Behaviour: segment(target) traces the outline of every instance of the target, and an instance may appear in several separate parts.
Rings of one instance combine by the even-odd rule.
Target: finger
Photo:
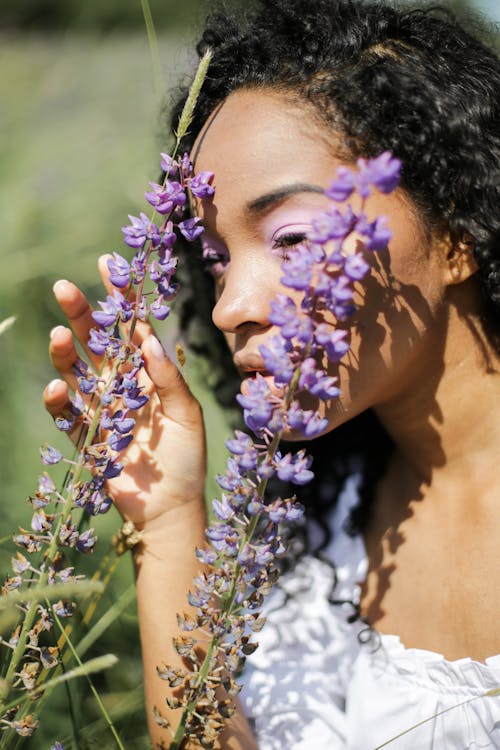
[[[49,414],[53,417],[58,416],[72,407],[69,398],[69,389],[67,384],[64,380],[58,379],[53,379],[46,387],[43,392],[43,399],[45,407]]]
[[[68,385],[64,380],[54,379],[46,386],[43,392],[43,398],[45,407],[48,413],[55,419],[61,417],[74,418],[70,398],[70,394]],[[82,420],[77,418],[72,428],[67,433],[71,440],[76,444],[82,437]]]
[[[54,328],[50,333],[49,352],[52,363],[54,367],[74,392],[77,388],[77,379],[73,370],[73,366],[78,358],[78,354],[74,342],[74,338],[70,329],[61,325]]]
[[[92,309],[83,293],[72,283],[66,280],[59,280],[54,285],[53,290],[57,301],[67,318],[76,337],[81,344],[98,370],[101,360],[89,350],[87,345],[91,328],[98,327],[92,317]]]
[[[98,259],[98,267],[103,283],[108,294],[113,295],[117,288],[109,281],[109,275],[108,260],[113,257],[109,254],[105,254]],[[133,341],[137,346],[141,346],[144,340],[150,335],[154,333],[152,326],[148,323],[143,321],[137,320],[134,332]],[[128,301],[134,303],[136,298],[135,289],[131,289],[126,295]],[[123,293],[127,290],[118,290]]]
[[[201,422],[201,411],[198,403],[191,393],[183,377],[174,363],[168,358],[159,341],[154,335],[150,335],[143,344],[142,349],[147,373],[154,385],[159,399],[161,408],[165,416],[179,423],[196,422]]]

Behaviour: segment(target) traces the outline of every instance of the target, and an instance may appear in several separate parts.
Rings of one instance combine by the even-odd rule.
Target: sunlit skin
[[[394,195],[370,197],[366,209],[371,216],[386,215],[394,235],[388,251],[373,259],[373,273],[358,294],[361,307],[353,330],[351,353],[338,370],[342,396],[327,409],[330,430],[369,407],[374,408],[398,446],[388,473],[378,490],[373,521],[365,532],[370,568],[362,602],[364,613],[384,632],[399,634],[406,645],[438,651],[453,659],[468,655],[480,660],[498,651],[496,579],[486,571],[497,569],[500,561],[496,515],[499,496],[493,469],[500,438],[495,409],[499,392],[498,361],[479,324],[481,305],[474,273],[476,264],[462,247],[453,247],[446,237],[430,236],[408,197],[400,189]],[[221,254],[213,269],[218,297],[212,320],[225,334],[236,364],[243,374],[264,368],[258,347],[276,333],[268,320],[271,299],[280,291],[280,264],[284,252],[308,227],[315,214],[329,204],[321,193],[344,161],[338,158],[338,137],[316,121],[313,112],[274,92],[242,91],[230,96],[208,124],[195,145],[196,169],[215,172],[215,202],[196,206],[206,225],[205,245]]]
[[[373,516],[364,534],[370,566],[362,601],[363,612],[380,631],[399,635],[405,645],[440,652],[450,659],[468,656],[480,660],[499,652],[496,572],[500,563],[499,489],[495,487],[500,425],[495,413],[499,394],[498,360],[480,325],[481,304],[471,256],[444,237],[430,236],[408,197],[400,190],[393,195],[372,197],[366,207],[370,215],[385,214],[395,235],[388,251],[374,258],[371,277],[359,290],[360,309],[352,335],[352,352],[338,371],[343,396],[327,409],[330,430],[369,407],[374,408],[397,445],[392,462],[377,490]],[[293,103],[280,93],[262,90],[233,93],[212,115],[192,150],[196,171],[215,171],[216,199],[197,204],[207,228],[204,242],[222,254],[214,269],[218,301],[213,312],[213,323],[223,331],[243,378],[264,367],[258,348],[275,333],[268,320],[270,300],[280,290],[280,265],[283,254],[308,228],[314,215],[329,205],[322,192],[346,158],[338,156],[341,137],[316,120],[308,106]],[[144,353],[151,403],[138,422],[139,441],[129,449],[123,474],[109,487],[119,510],[143,529],[145,539],[137,561],[137,585],[148,707],[163,705],[167,691],[154,672],[160,657],[174,661],[169,641],[177,631],[175,612],[185,610],[186,593],[197,570],[193,549],[203,541],[205,451],[202,412],[175,367],[165,356],[147,324],[139,324],[136,339]],[[71,366],[76,356],[74,336],[84,344],[91,324],[89,302],[72,283],[64,281],[55,285],[55,294],[73,330],[59,325],[51,335],[50,356],[61,377],[45,389],[47,411],[56,416],[65,408],[72,382]],[[256,746],[243,716],[239,713],[223,743],[224,748],[252,750]],[[151,736],[156,742],[169,737],[151,723]],[[99,264],[106,285],[106,262]]]

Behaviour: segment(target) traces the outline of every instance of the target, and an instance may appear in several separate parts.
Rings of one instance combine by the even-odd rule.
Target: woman
[[[315,443],[317,481],[307,504],[326,535],[317,542],[312,520],[308,545],[323,555],[303,555],[272,600],[261,646],[247,669],[244,697],[223,738],[224,748],[373,748],[422,723],[392,743],[395,748],[500,748],[500,698],[483,695],[500,684],[497,590],[500,542],[495,461],[500,440],[500,424],[495,409],[499,393],[500,227],[498,209],[500,65],[496,57],[441,11],[397,11],[384,3],[341,0],[267,0],[245,19],[217,15],[209,22],[198,51],[210,44],[214,55],[186,143],[198,171],[214,171],[215,201],[196,201],[206,229],[202,245],[210,273],[204,283],[193,268],[193,303],[187,319],[197,313],[206,327],[208,304],[241,378],[248,379],[265,368],[258,348],[275,333],[269,321],[270,301],[280,290],[280,261],[286,249],[300,242],[327,199],[321,194],[340,166],[390,149],[403,162],[402,185],[393,195],[369,198],[368,212],[387,215],[394,237],[387,251],[374,262],[352,338],[350,359],[338,369],[342,397],[326,413],[328,435]],[[159,660],[174,662],[170,641],[197,566],[192,550],[203,541],[205,448],[201,410],[148,326],[139,329],[153,399],[129,451],[126,469],[110,488],[119,511],[143,530],[143,541],[136,555],[138,596],[148,705],[163,708],[166,689],[154,672]],[[56,283],[55,294],[74,331],[59,326],[52,333],[50,354],[63,379],[54,381],[45,390],[46,408],[55,416],[66,407],[76,353],[73,336],[85,343],[92,322],[90,306],[77,288],[65,281]],[[168,742],[168,732],[151,724],[154,743]],[[216,290],[199,292],[208,279]]]

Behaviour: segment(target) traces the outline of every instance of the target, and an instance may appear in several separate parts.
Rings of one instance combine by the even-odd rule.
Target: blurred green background
[[[54,375],[46,354],[49,329],[62,322],[50,289],[56,278],[69,278],[79,283],[93,300],[102,297],[94,268],[99,254],[121,249],[121,228],[129,214],[144,209],[143,191],[158,172],[158,153],[168,147],[158,111],[169,103],[171,92],[193,67],[192,43],[211,4],[210,0],[151,0],[151,8],[158,34],[164,94],[155,91],[155,78],[139,0],[0,0],[0,259],[0,321],[15,315],[15,324],[0,337],[0,537],[7,537],[20,525],[29,524],[30,507],[24,498],[33,491],[40,468],[38,446],[45,440],[65,445],[41,407],[41,390]],[[127,750],[148,746],[144,716],[136,615],[132,602],[90,655],[112,651],[121,658],[118,667],[95,680],[114,715]],[[65,692],[55,693],[40,730],[25,746],[46,749],[58,738],[67,747],[114,747],[113,742],[101,723],[86,745],[84,727],[99,719],[96,707],[85,686],[76,688],[80,741],[72,741]],[[203,385],[208,374],[188,355],[188,379],[203,402],[211,434],[221,438],[210,442],[211,477],[223,459],[223,433],[227,430],[225,420]],[[123,558],[102,605],[102,613],[122,596],[133,582],[130,558]],[[113,512],[97,521],[102,545],[88,562],[90,571],[120,522]],[[495,0],[478,0],[476,6],[500,21],[500,10]],[[11,550],[9,542],[0,548],[1,570],[7,572]],[[161,334],[170,345],[176,340],[172,322]],[[459,0],[455,4],[464,9],[469,3]],[[210,479],[209,495],[215,490]]]

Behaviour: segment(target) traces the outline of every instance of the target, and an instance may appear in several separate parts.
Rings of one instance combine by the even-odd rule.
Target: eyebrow
[[[261,212],[291,195],[307,192],[307,193],[324,194],[324,187],[307,183],[295,183],[284,186],[283,187],[265,194],[248,203],[247,207],[250,212]]]

